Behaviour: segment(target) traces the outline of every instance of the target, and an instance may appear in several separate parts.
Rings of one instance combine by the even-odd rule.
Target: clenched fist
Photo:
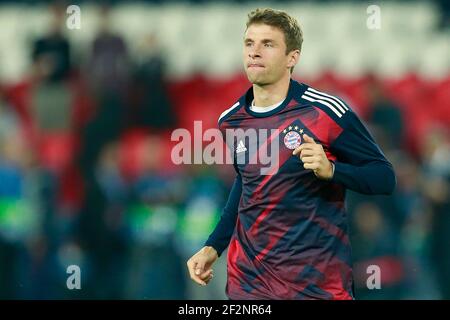
[[[320,179],[328,180],[333,177],[334,170],[333,165],[328,159],[326,155],[322,145],[317,143],[310,137],[306,134],[303,134],[303,138],[304,142],[297,148],[293,151],[293,155],[298,155],[302,162],[305,169],[309,169],[313,170],[314,174]]]

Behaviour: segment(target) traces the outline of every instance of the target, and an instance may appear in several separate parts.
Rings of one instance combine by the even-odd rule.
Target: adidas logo
[[[236,153],[239,153],[247,151],[247,148],[245,146],[243,141],[241,140],[240,140],[236,149]]]

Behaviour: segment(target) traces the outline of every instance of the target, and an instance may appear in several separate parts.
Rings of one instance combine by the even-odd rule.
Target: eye
[[[265,43],[265,47],[273,47],[273,44],[271,43]]]

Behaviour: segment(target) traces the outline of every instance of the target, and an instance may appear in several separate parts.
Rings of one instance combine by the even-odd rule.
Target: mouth
[[[249,63],[248,65],[247,63],[247,68],[264,68],[264,65],[256,63]]]

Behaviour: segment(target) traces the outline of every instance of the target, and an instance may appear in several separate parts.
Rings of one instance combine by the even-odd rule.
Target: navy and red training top
[[[347,217],[344,201],[346,188],[364,194],[391,194],[395,186],[396,180],[393,168],[355,113],[339,98],[314,89],[305,84],[291,80],[287,96],[283,103],[269,112],[253,112],[250,107],[253,100],[252,88],[219,118],[219,128],[225,138],[227,129],[267,129],[268,135],[257,135],[257,140],[244,137],[226,141],[232,153],[237,174],[226,205],[219,222],[205,244],[214,247],[220,255],[228,245],[228,275],[226,293],[230,299],[354,299],[351,251],[349,240]],[[306,170],[298,156],[292,156],[292,150],[303,142],[303,132],[322,145],[328,158],[335,166],[333,179],[327,181],[318,179],[311,170]],[[261,168],[269,165],[253,161],[260,151],[269,152],[272,143],[278,144],[277,165],[267,174],[261,174]]]

